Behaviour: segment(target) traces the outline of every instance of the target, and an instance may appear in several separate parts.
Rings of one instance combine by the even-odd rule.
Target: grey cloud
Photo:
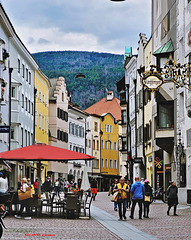
[[[39,44],[49,44],[51,42],[45,39],[41,38],[36,42]]]

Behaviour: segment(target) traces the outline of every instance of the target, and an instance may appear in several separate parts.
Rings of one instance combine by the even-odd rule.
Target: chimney
[[[107,94],[107,101],[112,101],[112,100],[114,97],[113,91],[108,91]]]

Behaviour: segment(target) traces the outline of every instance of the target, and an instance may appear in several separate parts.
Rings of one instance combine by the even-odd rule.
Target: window
[[[98,129],[98,123],[96,122],[94,122],[94,131],[96,131],[97,133]]]
[[[122,150],[127,150],[127,148],[126,137],[122,137]]]
[[[62,93],[62,100],[64,103],[64,93]]]
[[[64,112],[64,117],[66,122],[68,122],[68,112]]]
[[[11,97],[14,98],[16,97],[16,87],[12,87],[11,90]]]
[[[25,130],[25,146],[27,146],[27,130]]]
[[[30,146],[30,132],[28,132],[28,146]]]
[[[113,162],[110,158],[110,168],[113,168]]]
[[[39,128],[41,128],[41,113],[39,113]]]
[[[14,127],[11,127],[11,139],[15,139],[15,131]]]
[[[105,143],[105,148],[107,151],[107,145],[108,145],[106,140]]]
[[[43,103],[45,103],[45,97],[43,93]]]
[[[22,94],[22,108],[24,108],[24,94]]]
[[[95,140],[93,140],[93,150],[95,150]]]
[[[28,111],[30,114],[31,103],[29,99],[28,104]]]
[[[99,150],[99,140],[97,140],[97,150]]]
[[[162,38],[164,38],[167,34],[170,29],[170,10],[168,13],[164,18],[162,22]]]
[[[20,73],[20,59],[18,59],[18,73]]]
[[[33,103],[31,103],[31,114],[33,115],[34,114],[33,109]]]
[[[107,125],[107,132],[110,132],[110,127],[111,126]]]
[[[37,126],[37,111],[35,111],[35,126]]]
[[[60,130],[57,130],[57,139],[60,140],[61,140],[61,137]]]
[[[122,116],[122,124],[126,124],[127,122],[127,111],[126,110],[122,110],[121,112]]]
[[[28,69],[26,67],[26,80],[28,83]]]
[[[103,169],[104,167],[104,161],[103,157],[101,161],[102,167]]]
[[[107,132],[107,124],[105,124],[105,132]]]
[[[76,125],[76,129],[75,134],[77,136],[79,136],[79,127],[80,126]]]
[[[109,160],[105,159],[105,168],[108,168],[108,161]]]
[[[21,126],[21,147],[23,147],[23,128]]]
[[[72,124],[72,135],[74,135],[74,124]]]
[[[167,103],[159,104],[159,128],[174,128],[174,109],[173,102],[169,102]]]
[[[61,113],[60,108],[57,108],[57,116],[60,120],[61,117]]]
[[[27,97],[25,97],[25,108],[26,112],[28,108],[28,104]]]
[[[117,169],[117,160],[114,160],[114,168]]]
[[[72,152],[72,144],[70,144],[70,149]]]
[[[23,63],[22,65],[22,76],[24,79],[25,75],[25,68]]]
[[[39,99],[41,103],[42,95],[41,97],[41,92],[39,92]]]
[[[44,130],[44,116],[42,116],[42,130]]]
[[[93,162],[93,166],[91,166],[95,169],[98,169],[99,167],[99,160],[98,159],[94,159]]]
[[[110,125],[110,133],[112,133],[112,125]]]
[[[29,84],[31,84],[31,72],[29,72]]]
[[[110,150],[112,150],[112,142],[111,141],[109,142]]]
[[[91,148],[91,140],[89,140],[89,148]]]
[[[117,142],[114,142],[114,150],[117,151]]]
[[[104,140],[101,140],[101,144],[103,150],[104,148]]]
[[[72,132],[72,123],[70,121],[69,126],[69,134],[73,133]]]

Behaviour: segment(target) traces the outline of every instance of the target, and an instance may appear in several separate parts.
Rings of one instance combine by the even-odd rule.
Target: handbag
[[[112,189],[112,187],[110,186],[108,194],[108,196],[110,196]]]
[[[111,199],[112,202],[117,202],[118,200],[118,191],[114,193]]]
[[[33,196],[31,187],[27,187],[26,190],[26,192],[22,192],[21,190],[18,190],[18,195],[19,201],[20,201],[34,197]]]
[[[145,194],[144,199],[144,201],[147,202],[151,202],[151,197],[150,196],[146,196]]]

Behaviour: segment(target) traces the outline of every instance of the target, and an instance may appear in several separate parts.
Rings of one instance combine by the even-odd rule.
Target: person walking
[[[51,193],[52,187],[51,182],[51,178],[49,177],[48,176],[43,185],[43,186],[45,194],[47,200],[49,200],[49,194]]]
[[[38,192],[38,178],[36,178],[34,183],[33,184],[35,192],[36,195]]]
[[[116,180],[115,178],[114,183],[112,183],[111,189],[111,193],[113,196],[114,192],[114,189],[116,189],[118,182],[117,178]],[[114,202],[114,211],[117,211],[117,202]]]
[[[70,185],[67,179],[65,179],[64,182],[64,192],[67,193],[70,186]]]
[[[133,219],[134,217],[134,212],[136,204],[137,202],[139,206],[139,219],[142,219],[142,210],[143,198],[145,193],[145,189],[143,184],[140,181],[138,176],[136,176],[135,178],[135,182],[136,183],[132,184],[131,190],[132,196],[132,205],[130,218]]]
[[[93,197],[93,201],[95,201],[95,196],[96,198],[98,188],[98,184],[95,178],[94,177],[90,185],[91,189],[91,193]]]
[[[168,187],[167,192],[168,207],[167,214],[168,215],[170,214],[170,210],[173,205],[174,207],[174,216],[179,216],[176,213],[178,202],[178,189],[176,185],[176,182],[173,181],[171,185]]]
[[[145,191],[144,202],[143,201],[144,207],[144,213],[143,217],[145,218],[149,218],[149,207],[152,202],[153,194],[152,196],[153,191],[151,186],[149,185],[149,181],[147,178],[144,182]]]
[[[58,179],[56,179],[55,186],[54,185],[54,190],[56,194],[56,196],[59,196],[59,189],[60,191],[59,187],[59,183]]]
[[[119,182],[114,190],[114,192],[118,191],[118,200],[117,200],[119,215],[119,220],[122,220],[122,216],[123,217],[125,221],[126,219],[126,208],[127,194],[128,190],[129,192],[127,184],[125,183],[125,179],[122,177],[120,180],[120,184]],[[122,212],[122,208],[123,206],[123,210]]]
[[[126,209],[129,210],[130,210],[131,202],[130,196],[131,184],[130,180],[127,180],[127,184],[129,192],[127,192],[127,204]]]
[[[21,216],[24,209],[26,206],[27,217],[23,218],[26,220],[31,220],[32,218],[31,219],[30,206],[30,199],[31,198],[20,201],[21,205],[20,210],[16,216],[15,214],[15,218],[21,219]],[[25,178],[23,178],[22,181],[22,185],[20,189],[21,191],[25,193],[26,191],[29,186],[27,183],[27,179]]]

